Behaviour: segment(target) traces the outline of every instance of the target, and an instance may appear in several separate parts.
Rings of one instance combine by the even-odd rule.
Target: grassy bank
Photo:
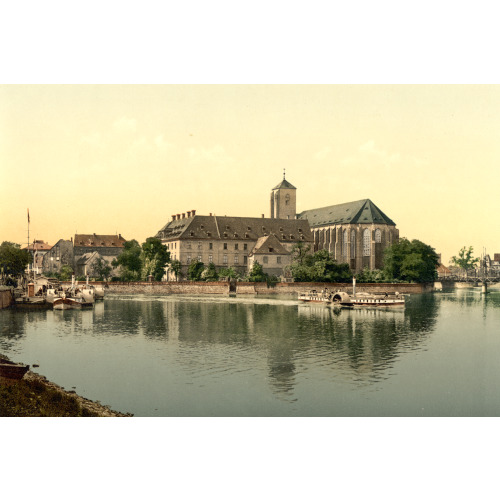
[[[49,381],[41,375],[29,371],[21,381],[11,381],[0,378],[0,417],[118,417],[133,416],[129,414],[123,414],[112,410],[107,407],[86,399],[78,395],[73,391],[66,391],[61,387]]]

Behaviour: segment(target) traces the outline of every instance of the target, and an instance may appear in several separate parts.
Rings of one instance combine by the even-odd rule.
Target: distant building
[[[67,265],[71,267],[76,275],[87,275],[94,277],[93,265],[97,260],[101,258],[109,264],[123,251],[123,246],[126,241],[121,235],[99,235],[95,234],[75,234],[74,239],[68,240],[59,240],[43,258],[42,269],[44,273],[59,273],[62,266]]]
[[[35,240],[28,245],[24,246],[23,249],[29,251],[33,258],[33,263],[29,267],[29,271],[34,271],[38,274],[41,273],[43,260],[44,255],[53,247],[42,240]]]
[[[170,252],[172,260],[179,260],[182,265],[182,271],[185,277],[190,263],[195,259],[207,265],[213,262],[217,268],[230,267],[241,273],[245,273],[250,269],[249,262],[250,255],[260,238],[265,238],[271,235],[276,237],[284,250],[289,254],[294,244],[300,241],[307,243],[313,243],[308,221],[270,219],[272,218],[232,217],[211,215],[197,215],[195,211],[188,211],[187,213],[172,215],[172,220],[159,230],[155,237],[160,239]],[[283,274],[285,265],[289,260],[284,258],[281,247],[278,254],[269,252],[267,265],[269,269],[273,269],[277,275]],[[174,279],[170,272],[165,279]]]

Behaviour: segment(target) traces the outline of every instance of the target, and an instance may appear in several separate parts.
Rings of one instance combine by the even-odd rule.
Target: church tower
[[[285,179],[285,171],[283,174],[283,179],[280,184],[273,188],[271,195],[270,206],[270,218],[283,219],[296,219],[296,188]]]

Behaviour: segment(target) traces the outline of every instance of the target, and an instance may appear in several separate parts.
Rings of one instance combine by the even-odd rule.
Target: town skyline
[[[5,111],[0,119],[2,179],[1,198],[3,215],[0,227],[1,240],[27,244],[27,208],[30,212],[30,240],[38,239],[53,244],[76,234],[117,234],[142,242],[163,227],[173,214],[196,210],[198,214],[254,217],[269,216],[269,195],[286,168],[286,177],[297,189],[297,212],[368,198],[394,220],[402,238],[418,239],[435,248],[446,265],[462,246],[473,245],[477,257],[485,247],[489,255],[499,251],[498,224],[492,217],[497,208],[495,188],[498,180],[500,95],[499,86],[431,85],[89,85],[1,85],[0,101]]]

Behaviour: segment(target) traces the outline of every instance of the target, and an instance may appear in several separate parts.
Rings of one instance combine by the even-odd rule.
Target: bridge
[[[477,285],[485,283],[489,283],[493,284],[496,283],[500,283],[500,276],[496,275],[494,276],[484,275],[486,276],[472,275],[448,275],[444,276],[440,276],[437,281],[454,282],[463,282],[477,284]]]

